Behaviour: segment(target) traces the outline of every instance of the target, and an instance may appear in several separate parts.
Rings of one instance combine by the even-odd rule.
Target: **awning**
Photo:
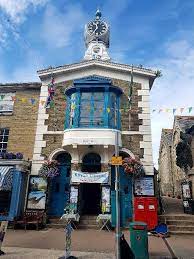
[[[0,191],[11,191],[12,187],[13,175],[13,167],[9,166],[0,166]]]

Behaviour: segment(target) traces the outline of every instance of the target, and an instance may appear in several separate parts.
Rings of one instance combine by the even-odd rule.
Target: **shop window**
[[[4,152],[2,153],[6,152],[8,141],[9,133],[9,129],[5,128],[1,128],[0,131],[0,152]]]

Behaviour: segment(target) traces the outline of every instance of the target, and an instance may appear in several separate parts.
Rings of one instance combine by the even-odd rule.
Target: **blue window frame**
[[[103,85],[102,80],[97,83],[95,79],[95,83],[93,86],[92,84],[91,78],[89,84],[86,79],[81,81],[81,85],[75,82],[74,81],[74,86],[67,89],[65,94],[67,95],[67,108],[66,115],[65,128],[78,128],[76,127],[85,128],[107,128],[120,129],[120,123],[119,102],[120,96],[122,92],[119,88],[111,85],[110,81],[105,80]]]

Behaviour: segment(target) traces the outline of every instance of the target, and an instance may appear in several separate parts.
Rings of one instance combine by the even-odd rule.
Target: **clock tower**
[[[110,61],[110,58],[108,54],[107,50],[109,47],[109,35],[110,31],[109,29],[109,25],[101,19],[101,11],[97,10],[95,19],[87,24],[85,26],[85,44],[87,49],[85,53],[84,60],[90,60],[94,59],[105,60]]]

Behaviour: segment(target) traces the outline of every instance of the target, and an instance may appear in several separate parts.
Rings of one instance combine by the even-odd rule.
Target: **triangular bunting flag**
[[[190,114],[190,112],[191,112],[193,107],[189,107],[188,109]]]
[[[152,112],[155,112],[157,110],[153,109]]]
[[[3,100],[5,96],[6,95],[0,95],[1,100]]]
[[[174,115],[177,109],[175,108],[173,108],[173,113]]]
[[[33,106],[36,102],[36,99],[32,98],[31,97],[30,101]]]
[[[21,98],[21,102],[24,103],[26,103],[27,99],[25,98]]]
[[[184,108],[180,108],[180,109],[181,114],[184,110]]]
[[[110,112],[110,108],[108,106],[107,111],[109,114]]]
[[[158,113],[161,113],[163,110],[161,108]]]

